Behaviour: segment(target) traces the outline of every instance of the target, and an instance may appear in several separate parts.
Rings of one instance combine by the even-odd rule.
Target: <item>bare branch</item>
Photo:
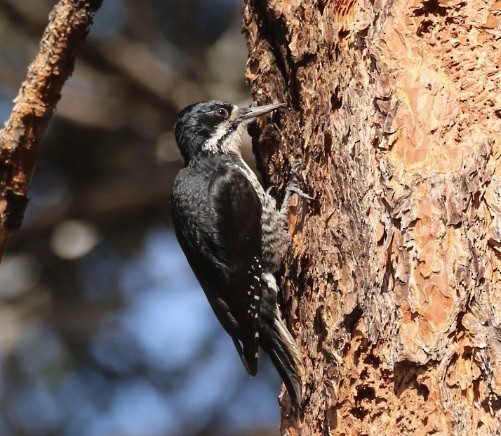
[[[49,22],[41,40],[38,54],[28,69],[27,76],[20,89],[11,116],[0,133],[0,257],[4,251],[5,243],[10,233],[20,227],[28,200],[28,191],[35,162],[37,149],[58,101],[63,84],[73,71],[75,58],[84,40],[96,11],[101,6],[102,0],[60,0],[53,9],[49,17]]]

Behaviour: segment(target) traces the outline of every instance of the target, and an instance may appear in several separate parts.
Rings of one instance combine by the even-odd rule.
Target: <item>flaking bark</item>
[[[38,54],[28,69],[27,76],[20,89],[11,115],[0,134],[0,260],[3,253],[6,241],[10,233],[20,228],[28,199],[28,191],[37,153],[37,149],[59,99],[63,84],[73,71],[75,58],[85,38],[95,13],[103,0],[61,0],[55,6],[50,15],[48,25],[41,40]]]
[[[317,198],[316,204],[300,199],[291,214],[290,227],[293,243],[282,282],[284,305],[305,360],[304,388],[305,416],[301,424],[283,412],[282,434],[498,434],[501,430],[501,217],[501,103],[499,99],[501,54],[499,50],[501,3],[497,1],[416,0],[336,1],[290,0],[246,0],[244,11],[244,26],[250,49],[247,72],[255,100],[262,103],[285,101],[290,110],[275,114],[272,122],[252,133],[258,164],[268,184],[283,188],[291,164],[300,159],[306,166],[302,188]]]

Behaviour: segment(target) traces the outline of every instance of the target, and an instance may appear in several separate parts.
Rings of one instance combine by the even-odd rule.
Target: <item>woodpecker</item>
[[[277,300],[279,290],[275,276],[280,267],[289,243],[286,216],[287,204],[292,192],[303,193],[295,187],[295,179],[289,185],[281,209],[277,209],[276,201],[261,185],[256,176],[242,158],[239,150],[243,128],[260,116],[285,106],[284,104],[273,104],[251,108],[241,108],[226,102],[211,100],[190,105],[180,112],[174,129],[176,141],[184,161],[184,167],[176,176],[171,197],[172,215],[177,239],[216,316],[233,341],[237,351],[249,375],[254,376],[257,371],[259,345],[269,354],[285,385],[293,407],[298,415],[301,411],[301,387],[300,370],[302,362],[298,347],[282,319]]]

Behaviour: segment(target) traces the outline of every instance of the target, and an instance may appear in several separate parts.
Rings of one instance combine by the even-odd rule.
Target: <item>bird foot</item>
[[[315,198],[307,194],[303,191],[297,186],[298,182],[298,176],[300,171],[306,168],[306,165],[300,161],[295,163],[292,167],[290,171],[290,178],[288,184],[286,188],[286,192],[281,208],[281,212],[286,212],[292,195],[294,193],[306,199],[311,200]]]

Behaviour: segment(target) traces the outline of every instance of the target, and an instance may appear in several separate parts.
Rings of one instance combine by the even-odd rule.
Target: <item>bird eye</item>
[[[228,111],[224,108],[220,107],[222,108],[219,108],[215,111],[216,115],[217,115],[222,118],[228,118],[229,116],[229,115]]]

